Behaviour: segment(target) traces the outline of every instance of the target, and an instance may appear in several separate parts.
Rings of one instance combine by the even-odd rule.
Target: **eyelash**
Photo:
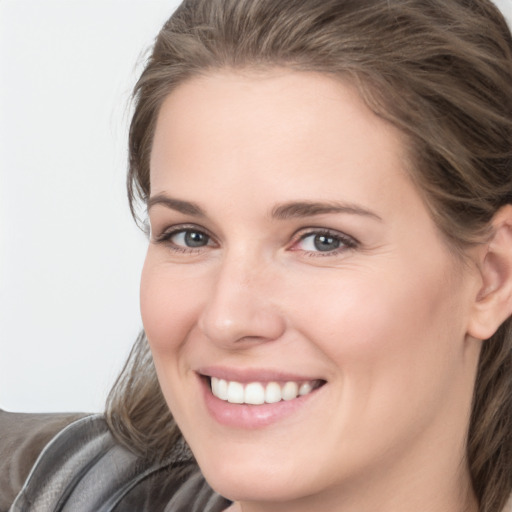
[[[178,234],[189,232],[202,234],[206,236],[209,240],[214,241],[214,238],[206,231],[202,228],[199,228],[193,225],[180,225],[162,233],[154,238],[156,244],[166,244],[173,251],[179,253],[197,253],[203,250],[207,245],[195,248],[177,245],[170,240]]]
[[[352,237],[334,230],[323,228],[314,228],[313,227],[303,229],[293,235],[290,251],[294,251],[301,252],[309,257],[326,257],[339,255],[341,253],[358,247],[359,243],[356,239]],[[171,242],[172,238],[178,234],[189,232],[198,233],[207,237],[209,242],[212,241],[215,243],[215,239],[205,230],[192,225],[180,225],[157,236],[154,240],[156,244],[166,244],[173,251],[179,253],[198,253],[205,249],[208,245],[197,247],[198,248],[181,246]],[[295,246],[309,237],[323,236],[331,238],[340,243],[340,247],[333,250],[323,251],[309,251],[301,249],[294,249]]]
[[[307,232],[303,230],[295,235],[291,250],[297,251],[301,251],[309,257],[323,257],[336,256],[348,250],[354,249],[358,247],[359,243],[356,239],[352,237],[337,231],[324,228],[307,228]],[[310,237],[316,237],[319,236],[323,236],[334,239],[340,243],[339,247],[333,250],[325,251],[308,251],[300,249],[293,249],[294,246]]]

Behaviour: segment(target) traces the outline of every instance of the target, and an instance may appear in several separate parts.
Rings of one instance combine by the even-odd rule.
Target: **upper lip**
[[[208,367],[203,367],[196,370],[199,375],[206,377],[213,377],[230,381],[234,381],[242,383],[259,382],[286,382],[290,381],[299,382],[305,382],[317,380],[325,380],[320,377],[288,372],[274,369],[254,368],[241,368],[217,366],[212,366]]]

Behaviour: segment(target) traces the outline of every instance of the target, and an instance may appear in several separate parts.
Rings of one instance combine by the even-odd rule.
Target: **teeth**
[[[281,388],[276,382],[271,382],[267,384],[265,391],[265,403],[275,403],[281,401],[282,397]]]
[[[218,392],[216,396],[224,400],[227,400],[228,396],[228,385],[227,381],[220,379],[218,379]]]
[[[244,387],[241,383],[233,381],[229,381],[227,388],[227,401],[231,403],[241,404],[244,403]]]
[[[310,383],[306,382],[301,385],[299,389],[299,395],[302,396],[303,396],[310,393],[313,389],[313,387]]]
[[[298,384],[295,382],[287,382],[282,389],[282,398],[287,401],[291,400],[297,397],[298,393]]]
[[[252,382],[245,385],[235,381],[228,381],[211,376],[211,389],[214,396],[229,403],[259,405],[266,403],[276,403],[282,400],[288,401],[310,393],[320,385],[319,381],[314,381],[298,383],[299,382],[289,381],[282,385],[276,382],[269,382],[266,385],[258,382]]]
[[[244,403],[257,405],[265,403],[265,391],[261,383],[250,383],[245,386]]]

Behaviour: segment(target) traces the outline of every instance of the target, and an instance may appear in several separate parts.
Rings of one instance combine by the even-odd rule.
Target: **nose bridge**
[[[284,329],[284,319],[273,301],[272,284],[268,267],[264,262],[262,257],[243,251],[227,251],[219,267],[208,298],[203,308],[199,323],[201,329],[212,341],[223,344],[231,344],[246,340],[259,340],[263,341],[276,339],[281,335]]]

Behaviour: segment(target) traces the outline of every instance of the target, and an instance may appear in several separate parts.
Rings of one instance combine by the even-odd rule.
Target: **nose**
[[[261,264],[234,258],[224,261],[220,266],[212,283],[210,294],[203,307],[198,321],[199,328],[211,341],[227,348],[239,348],[249,343],[270,341],[278,339],[285,330],[286,324],[284,316],[274,300],[274,293],[276,282]]]

